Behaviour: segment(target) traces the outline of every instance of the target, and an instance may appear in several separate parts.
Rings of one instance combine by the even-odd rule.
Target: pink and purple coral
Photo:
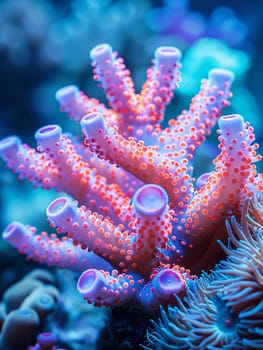
[[[21,143],[17,136],[9,136],[0,142],[0,154],[9,168],[18,173],[20,179],[25,178],[43,189],[54,189],[63,194],[47,207],[48,220],[58,233],[36,233],[36,228],[17,222],[11,223],[3,233],[4,239],[35,261],[73,270],[81,273],[77,285],[78,290],[88,302],[97,305],[121,305],[127,303],[140,306],[150,312],[161,304],[173,303],[173,294],[183,296],[188,284],[193,278],[189,270],[195,273],[207,267],[207,258],[216,257],[220,249],[216,239],[225,239],[227,234],[224,228],[224,219],[234,214],[239,216],[245,199],[263,187],[263,183],[254,163],[259,160],[253,129],[239,114],[221,116],[223,108],[229,106],[230,90],[233,74],[229,71],[221,69],[212,69],[207,78],[202,81],[200,91],[192,100],[189,109],[184,111],[175,119],[170,120],[167,127],[162,127],[166,107],[180,81],[180,51],[173,47],[161,47],[156,50],[152,66],[147,73],[147,79],[140,94],[135,92],[129,70],[109,45],[103,44],[95,47],[91,52],[94,70],[94,77],[105,91],[109,103],[109,107],[87,96],[74,85],[66,86],[55,94],[62,110],[81,125],[84,141],[63,131],[58,125],[45,126],[36,132],[37,150]],[[219,153],[214,161],[215,169],[209,173],[205,173],[196,180],[193,175],[196,152],[218,120],[219,128]]]

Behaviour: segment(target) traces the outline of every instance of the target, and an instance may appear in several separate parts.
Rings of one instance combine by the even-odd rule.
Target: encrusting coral
[[[59,125],[48,125],[36,131],[37,149],[22,144],[18,137],[10,136],[0,142],[0,154],[9,167],[19,174],[19,178],[25,178],[44,189],[53,189],[66,194],[52,202],[47,209],[48,219],[58,234],[36,233],[36,229],[18,222],[11,223],[4,231],[3,238],[15,247],[33,259],[47,264],[74,270],[81,273],[76,287],[87,301],[98,306],[127,304],[141,306],[146,312],[152,312],[161,304],[173,303],[173,295],[183,296],[194,278],[191,273],[206,267],[207,256],[212,260],[220,249],[216,239],[228,236],[224,230],[224,219],[233,214],[239,215],[247,197],[262,189],[262,179],[253,163],[262,158],[256,153],[257,148],[253,128],[239,114],[221,116],[222,108],[228,106],[231,95],[229,89],[234,75],[226,70],[214,69],[209,72],[208,78],[202,81],[200,91],[192,100],[189,108],[175,119],[171,119],[165,128],[161,127],[166,106],[172,99],[174,90],[180,81],[179,73],[181,52],[173,47],[161,47],[156,50],[153,65],[147,72],[147,79],[140,94],[135,93],[130,74],[123,62],[108,44],[103,44],[95,47],[91,52],[93,62],[95,78],[105,90],[109,103],[109,108],[95,99],[88,97],[75,86],[68,86],[59,90],[56,95],[62,110],[67,112],[70,117],[81,124],[85,142],[68,133],[63,133]],[[218,120],[219,128],[219,146],[220,152],[214,161],[215,170],[203,174],[196,181],[193,177],[194,163],[197,150]]]

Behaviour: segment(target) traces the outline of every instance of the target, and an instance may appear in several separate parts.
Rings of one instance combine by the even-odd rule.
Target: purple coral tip
[[[6,227],[2,235],[3,239],[15,246],[19,245],[19,241],[20,242],[22,237],[24,237],[27,232],[25,226],[23,225],[19,222],[14,221]]]
[[[62,129],[57,125],[49,125],[39,129],[35,134],[35,137],[38,143],[44,148],[48,148],[56,143],[59,139],[62,133]]]
[[[220,117],[218,121],[219,126],[222,131],[225,132],[235,133],[235,134],[244,130],[244,120],[242,116],[238,114],[232,114],[230,115],[225,115]]]
[[[21,142],[19,138],[15,136],[10,136],[5,138],[0,141],[0,154],[3,158],[4,160],[8,161],[8,159],[12,157],[15,153],[16,154],[21,144]]]
[[[102,63],[106,63],[107,61],[111,61],[113,52],[111,46],[107,44],[100,44],[96,46],[91,50],[90,55],[91,59],[96,62],[97,61],[101,62]]]
[[[104,130],[104,122],[103,117],[100,113],[96,112],[92,113],[90,113],[84,116],[81,120],[81,122],[80,122],[83,129],[84,133],[87,137],[92,138],[98,131],[99,130]]]
[[[101,272],[95,269],[89,269],[85,271],[84,271],[79,278],[77,284],[77,289],[80,294],[87,298],[92,297],[100,293],[105,284],[104,278]]]
[[[59,197],[50,203],[46,211],[48,217],[50,221],[56,225],[63,225],[63,223],[67,221],[68,218],[74,218],[75,216],[75,212],[74,203],[69,198],[65,197]]]
[[[152,216],[159,215],[165,210],[168,203],[168,196],[165,190],[161,187],[157,185],[153,184],[148,184],[139,188],[136,192],[133,199],[133,203],[135,211],[139,214],[142,215]]]
[[[161,46],[163,47],[158,47],[155,52],[156,63],[159,65],[164,64],[164,65],[171,64],[176,64],[181,58],[181,52],[177,48],[170,46]]]
[[[219,86],[217,87],[222,87],[226,82],[230,84],[232,83],[234,79],[234,73],[226,69],[220,68],[214,68],[209,71],[208,77],[212,84]]]
[[[160,295],[161,296],[170,295],[174,293],[178,294],[179,293],[183,292],[185,289],[185,283],[181,275],[178,271],[170,269],[166,269],[161,271],[154,277],[152,285],[156,293]]]
[[[57,101],[61,104],[67,104],[67,103],[72,101],[77,96],[79,92],[79,88],[75,85],[69,85],[57,90],[55,97]]]

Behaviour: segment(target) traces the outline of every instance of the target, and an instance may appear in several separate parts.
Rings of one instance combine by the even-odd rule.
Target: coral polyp
[[[93,61],[95,79],[105,91],[109,106],[87,96],[73,84],[60,89],[56,95],[62,111],[81,124],[83,140],[64,131],[56,124],[45,126],[36,131],[37,149],[24,145],[16,135],[5,138],[0,144],[0,153],[9,168],[18,173],[21,179],[25,178],[44,189],[54,189],[63,194],[47,207],[48,220],[57,233],[36,233],[36,228],[17,222],[11,223],[3,233],[4,239],[36,261],[74,270],[81,273],[77,285],[78,290],[88,302],[97,305],[138,305],[151,313],[158,305],[174,302],[173,294],[183,296],[192,280],[192,273],[207,267],[205,261],[208,256],[214,258],[220,250],[217,239],[228,235],[224,229],[224,220],[233,214],[240,215],[245,199],[262,188],[263,183],[254,163],[262,158],[258,154],[253,128],[238,114],[220,116],[223,108],[229,106],[230,86],[234,78],[232,72],[221,69],[213,69],[201,83],[200,91],[192,100],[188,110],[184,110],[176,119],[170,119],[167,127],[162,127],[166,106],[171,100],[180,80],[180,51],[174,47],[160,47],[155,52],[155,56],[140,94],[135,92],[131,76],[122,59],[106,43],[95,47],[90,54]],[[219,128],[219,153],[214,161],[215,169],[196,180],[193,174],[197,151],[218,121]]]

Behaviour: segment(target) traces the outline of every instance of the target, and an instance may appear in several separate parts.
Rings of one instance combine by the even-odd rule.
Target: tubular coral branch
[[[256,144],[250,145],[254,140],[253,130],[248,123],[245,123],[242,116],[238,115],[231,115],[227,116],[222,116],[219,120],[220,146],[221,152],[215,160],[216,171],[211,172],[207,179],[206,184],[199,189],[192,199],[185,215],[190,218],[194,216],[196,218],[195,223],[199,230],[205,231],[210,228],[205,225],[211,223],[216,224],[226,211],[230,210],[234,213],[240,211],[240,207],[243,203],[247,196],[251,195],[253,190],[250,187],[256,176],[256,168],[252,163],[261,159],[261,157],[257,155],[255,151],[259,146]],[[261,190],[261,186],[257,189]]]
[[[107,262],[96,255],[95,253],[83,250],[80,246],[73,245],[71,240],[66,237],[60,240],[55,234],[48,235],[45,231],[40,234],[36,234],[36,229],[33,227],[25,226],[18,222],[13,222],[3,231],[3,238],[22,253],[27,254],[27,256],[36,261],[49,265],[63,268],[67,268],[71,270],[80,272],[87,268],[95,265],[99,268],[109,269],[112,268]]]
[[[68,232],[69,236],[73,238],[78,243],[99,255],[118,265],[119,262],[123,265],[122,259],[119,259],[120,255],[128,260],[129,253],[126,254],[129,231],[125,230],[122,224],[115,226],[112,221],[97,214],[96,212],[92,213],[84,207],[78,208],[76,204],[70,199],[61,196],[52,202],[47,209],[47,215],[52,225],[56,226],[59,232]],[[133,254],[131,250],[129,254]]]
[[[117,114],[113,111],[107,108],[104,104],[100,103],[96,99],[87,97],[82,91],[80,91],[78,87],[74,85],[71,85],[63,87],[56,92],[56,99],[59,103],[62,111],[67,113],[71,119],[75,120],[75,121],[79,122],[83,116],[87,114],[87,113],[98,112],[102,113],[105,117],[112,121],[117,119]]]
[[[131,219],[129,226],[133,231],[125,229],[123,225],[115,226],[108,218],[104,218],[96,213],[92,213],[83,207],[78,208],[76,203],[64,197],[59,198],[53,201],[47,209],[47,215],[51,223],[56,227],[58,232],[68,232],[68,236],[72,237],[78,243],[111,262],[112,265],[125,272],[131,267],[145,276],[151,274],[151,268],[156,266],[160,261],[168,259],[161,250],[165,250],[168,237],[172,230],[171,220],[173,212],[168,210],[167,196],[163,189],[154,185],[146,185],[137,191],[133,200],[134,213],[131,211]]]
[[[167,138],[165,149],[167,153],[171,153],[175,150],[173,157],[178,160],[179,152],[178,152],[182,147],[184,150],[184,155],[187,153],[192,154],[191,161],[197,149],[205,139],[206,136],[210,134],[212,128],[216,123],[221,113],[223,108],[229,106],[229,98],[232,96],[229,89],[234,78],[233,74],[229,71],[222,69],[213,69],[209,71],[208,79],[203,79],[201,84],[200,91],[192,100],[190,105],[189,110],[184,110],[181,115],[178,116],[176,120],[172,119],[169,122],[169,127],[162,132],[162,136]]]
[[[131,275],[122,274],[118,274],[118,271],[114,270],[110,273],[102,270],[98,271],[97,269],[90,269],[83,272],[79,278],[77,285],[77,288],[79,292],[88,302],[93,303],[97,306],[108,305],[117,305],[121,304],[125,300],[130,300],[136,292],[136,283],[138,283],[138,279]]]
[[[118,118],[117,123],[119,130],[127,136],[142,136],[143,132],[147,137],[147,134],[157,122],[162,122],[165,107],[170,101],[173,95],[173,91],[177,85],[178,78],[178,70],[180,66],[179,62],[181,55],[179,50],[173,47],[161,47],[156,50],[155,55],[154,66],[148,70],[148,77],[143,87],[140,95],[135,94],[133,83],[129,72],[126,68],[121,58],[117,58],[117,54],[112,52],[112,48],[108,44],[103,44],[95,47],[91,52],[91,57],[93,61],[95,76],[95,80],[99,80],[104,89],[110,105],[118,114]]]
[[[100,81],[101,87],[105,88],[104,89],[111,108],[117,111],[118,115],[117,123],[121,125],[125,120],[124,116],[129,115],[129,109],[133,109],[137,102],[137,100],[129,70],[125,66],[122,59],[117,57],[117,53],[113,53],[112,48],[106,44],[101,44],[92,49],[90,55],[92,59],[94,68],[94,80]]]

